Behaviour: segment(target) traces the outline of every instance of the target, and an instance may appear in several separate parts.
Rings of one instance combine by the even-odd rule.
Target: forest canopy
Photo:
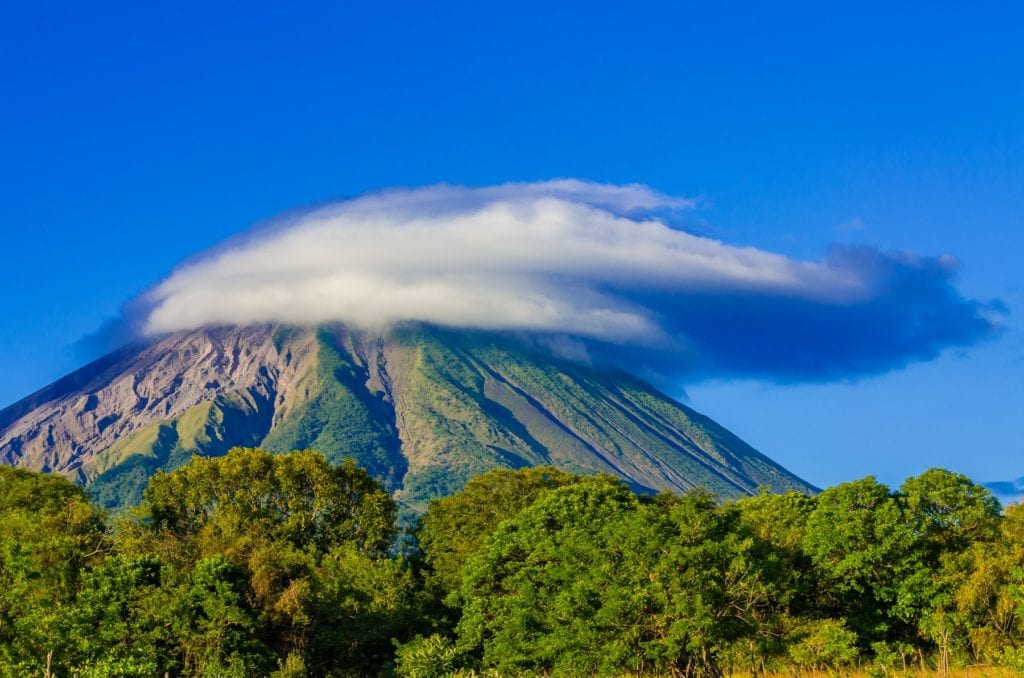
[[[1014,505],[1003,511],[987,490],[959,474],[933,468],[893,489],[870,477],[829,488],[816,496],[768,493],[723,503],[703,489],[679,495],[641,496],[609,476],[583,477],[548,468],[492,471],[471,480],[461,492],[434,502],[411,529],[399,530],[396,503],[380,484],[350,460],[335,466],[309,449],[280,455],[240,447],[222,457],[202,458],[151,479],[139,507],[121,516],[104,514],[83,490],[61,477],[0,466],[0,676],[43,676],[48,660],[54,676],[335,676],[362,675],[437,676],[497,671],[502,675],[658,675],[717,676],[729,671],[841,670],[865,666],[891,675],[915,666],[941,670],[976,663],[1024,671],[1024,509]]]

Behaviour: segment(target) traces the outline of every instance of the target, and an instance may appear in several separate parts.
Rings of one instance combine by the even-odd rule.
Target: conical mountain
[[[157,470],[177,467],[194,455],[221,455],[233,446],[258,446],[274,451],[313,447],[334,461],[350,455],[381,480],[409,507],[420,510],[429,499],[458,490],[469,478],[491,468],[550,464],[576,473],[614,473],[641,491],[681,491],[702,485],[725,497],[754,492],[759,488],[815,490],[719,425],[625,372],[600,369],[564,360],[500,335],[415,326],[380,334],[352,331],[339,324],[312,329],[268,325],[195,330],[174,334],[144,346],[124,349],[85,367],[0,412],[0,463],[67,474],[87,486],[108,506],[123,506],[137,501],[148,477]]]

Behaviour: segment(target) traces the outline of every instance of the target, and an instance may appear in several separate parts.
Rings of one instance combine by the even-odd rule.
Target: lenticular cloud
[[[228,246],[182,268],[152,291],[147,330],[155,333],[218,323],[347,321],[361,326],[379,327],[406,320],[479,328],[553,331],[615,341],[652,342],[663,340],[658,310],[633,303],[630,293],[649,291],[745,290],[842,301],[867,293],[857,278],[839,270],[755,250],[732,247],[674,229],[659,219],[642,216],[660,208],[686,208],[688,202],[666,197],[640,186],[623,187],[560,181],[473,189],[446,187],[386,192],[318,208],[263,231],[243,244]]]
[[[821,261],[803,261],[690,234],[673,226],[680,211],[693,207],[691,201],[666,196],[641,185],[621,186],[563,180],[476,188],[444,186],[384,191],[287,215],[188,261],[143,297],[145,334],[156,334],[211,325],[273,322],[311,324],[338,321],[375,330],[410,321],[454,327],[514,331],[579,339],[599,355],[663,373],[743,374],[780,379],[830,379],[886,370],[911,360],[931,358],[945,347],[970,344],[991,334],[998,327],[1000,306],[963,299],[953,285],[956,265],[952,259],[889,255],[865,248],[837,250]]]

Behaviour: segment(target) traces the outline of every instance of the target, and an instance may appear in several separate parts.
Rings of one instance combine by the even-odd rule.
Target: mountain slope
[[[469,478],[490,468],[548,464],[579,473],[603,472],[618,475],[638,489],[681,491],[701,484],[724,496],[741,495],[766,484],[777,490],[812,488],[711,420],[678,403],[631,375],[560,360],[498,335],[412,327],[380,335],[351,331],[340,325],[310,329],[271,326],[207,329],[175,334],[144,347],[120,351],[78,371],[0,412],[0,462],[67,474],[90,487],[103,503],[114,507],[135,501],[154,470],[179,466],[193,454],[218,455],[235,445],[259,446],[275,451],[314,447],[333,460],[351,455],[386,483],[404,503],[420,509],[429,498],[454,492]]]

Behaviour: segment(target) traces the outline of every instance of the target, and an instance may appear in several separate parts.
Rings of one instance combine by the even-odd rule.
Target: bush
[[[798,666],[815,669],[837,668],[851,665],[857,658],[857,635],[847,628],[843,620],[825,619],[812,622],[796,635],[801,638],[791,645],[789,652],[791,658]]]
[[[455,674],[464,667],[465,657],[449,638],[435,633],[427,637],[418,636],[405,644],[399,645],[396,654],[396,673],[403,678],[441,678]]]

